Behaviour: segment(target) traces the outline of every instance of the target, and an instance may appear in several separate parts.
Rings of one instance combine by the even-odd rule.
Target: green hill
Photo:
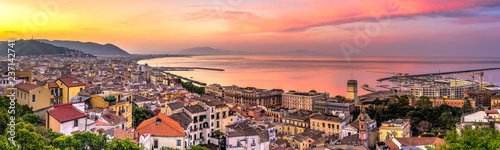
[[[86,54],[80,51],[62,47],[55,46],[50,44],[34,40],[18,40],[20,41],[15,41],[15,45],[14,48],[16,56],[29,56],[50,55],[71,56],[75,56],[92,57],[92,55]],[[1,44],[0,42],[0,49],[2,53],[0,53],[0,56],[7,56],[8,52],[7,51],[9,47],[6,42],[2,42]]]

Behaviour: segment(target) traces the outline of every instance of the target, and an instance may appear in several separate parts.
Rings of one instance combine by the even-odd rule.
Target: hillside
[[[66,55],[77,56],[75,55],[82,56],[92,56],[79,51],[67,48],[61,47],[56,46],[38,41],[34,40],[20,40],[15,42],[15,44],[14,48],[16,56],[28,56],[49,55]],[[0,50],[1,48],[2,52],[0,56],[7,56],[7,50],[9,47],[6,42],[2,42],[0,45]]]
[[[39,39],[39,41],[40,41],[51,44],[57,46],[64,47],[72,49],[79,50],[85,53],[95,55],[130,55],[129,53],[118,47],[112,44],[104,44],[104,45],[96,43],[90,42],[71,41],[55,40],[52,41],[43,39]]]

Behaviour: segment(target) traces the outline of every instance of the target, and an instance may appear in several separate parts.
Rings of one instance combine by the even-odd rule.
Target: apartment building
[[[222,88],[224,88],[224,99],[228,100],[234,103],[245,104],[256,105],[265,106],[272,105],[277,106],[281,106],[282,102],[282,98],[281,94],[283,93],[283,90],[279,89],[266,90],[264,89],[257,89],[253,87],[241,88],[242,87],[232,86],[227,86]]]
[[[325,98],[325,99],[329,97],[329,93],[318,93],[314,90],[312,90],[308,92],[297,92],[293,90],[291,90],[287,93],[283,93],[282,95],[283,107],[291,109],[296,109],[313,110],[313,107],[314,101],[319,101]]]
[[[409,119],[396,119],[392,120],[386,121],[382,123],[379,129],[379,140],[382,141],[390,140],[392,138],[403,138],[410,137],[410,127],[411,127]]]

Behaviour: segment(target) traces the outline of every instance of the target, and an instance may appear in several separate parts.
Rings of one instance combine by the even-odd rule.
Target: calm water
[[[208,84],[215,83],[226,85],[248,86],[267,89],[278,88],[276,89],[307,91],[314,89],[320,92],[329,92],[331,96],[338,95],[345,95],[347,80],[353,79],[358,80],[358,87],[366,83],[373,87],[377,85],[388,85],[395,88],[398,85],[389,82],[379,83],[376,80],[380,78],[392,76],[391,74],[386,74],[366,72],[370,70],[377,71],[400,72],[414,74],[453,71],[485,68],[500,67],[500,58],[453,58],[431,57],[362,57],[352,58],[351,62],[347,62],[344,57],[322,56],[274,56],[218,55],[216,56],[174,57],[161,58],[139,61],[140,64],[148,63],[150,66],[177,67],[201,67],[225,69],[225,71],[212,71],[206,70],[184,71],[175,71],[171,73],[195,79]],[[500,70],[486,71],[484,80],[488,82],[492,82],[496,84],[500,83]],[[470,79],[471,77],[459,75],[451,75],[455,77]],[[359,94],[366,94],[367,92],[359,88]]]

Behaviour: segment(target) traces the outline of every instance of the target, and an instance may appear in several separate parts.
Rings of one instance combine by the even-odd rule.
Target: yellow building
[[[278,133],[286,134],[290,134],[292,133],[296,134],[301,133],[305,131],[305,129],[309,128],[309,115],[302,113],[297,112],[288,115],[284,117],[282,117],[282,123],[280,123],[276,125],[276,129],[278,130]]]
[[[45,82],[44,88],[49,89],[50,91],[50,99],[53,104],[62,104],[62,98],[63,100],[62,94],[62,90],[56,82],[47,82],[46,84]]]
[[[55,81],[57,85],[61,88],[60,94],[62,95],[62,102],[58,102],[61,103],[68,103],[69,99],[73,98],[74,96],[78,95],[79,92],[85,89],[85,84],[76,78],[72,77],[67,77],[69,78],[62,78],[58,79]]]
[[[9,88],[8,87],[4,88],[4,93],[9,94],[14,91],[17,101],[20,105],[28,105],[28,106],[33,108],[34,113],[38,115],[42,118],[45,118],[45,113],[44,111],[53,105],[50,100],[50,94],[49,90],[37,85],[29,83],[20,83],[16,85],[13,87],[18,89],[13,91]]]
[[[382,123],[380,128],[379,129],[379,133],[380,131],[379,137],[380,141],[384,141],[388,140],[392,138],[405,138],[410,137],[410,127],[411,129],[410,120],[408,119],[397,119],[388,121]]]
[[[491,99],[491,105],[495,105],[499,103],[500,103],[500,96],[496,95],[498,96],[493,96]]]
[[[90,102],[92,107],[96,107],[107,108],[111,110],[116,111],[115,115],[127,118],[127,128],[133,127],[132,126],[132,106],[130,102],[132,99],[132,94],[128,93],[125,93],[117,91],[102,91],[104,92],[98,94],[94,94],[90,96]]]
[[[337,137],[339,137],[338,134],[339,135],[343,126],[347,125],[347,122],[350,122],[351,118],[343,118],[343,119],[336,116],[321,114],[323,115],[317,115],[310,118],[310,129],[316,130],[323,131],[328,135],[337,135]]]

